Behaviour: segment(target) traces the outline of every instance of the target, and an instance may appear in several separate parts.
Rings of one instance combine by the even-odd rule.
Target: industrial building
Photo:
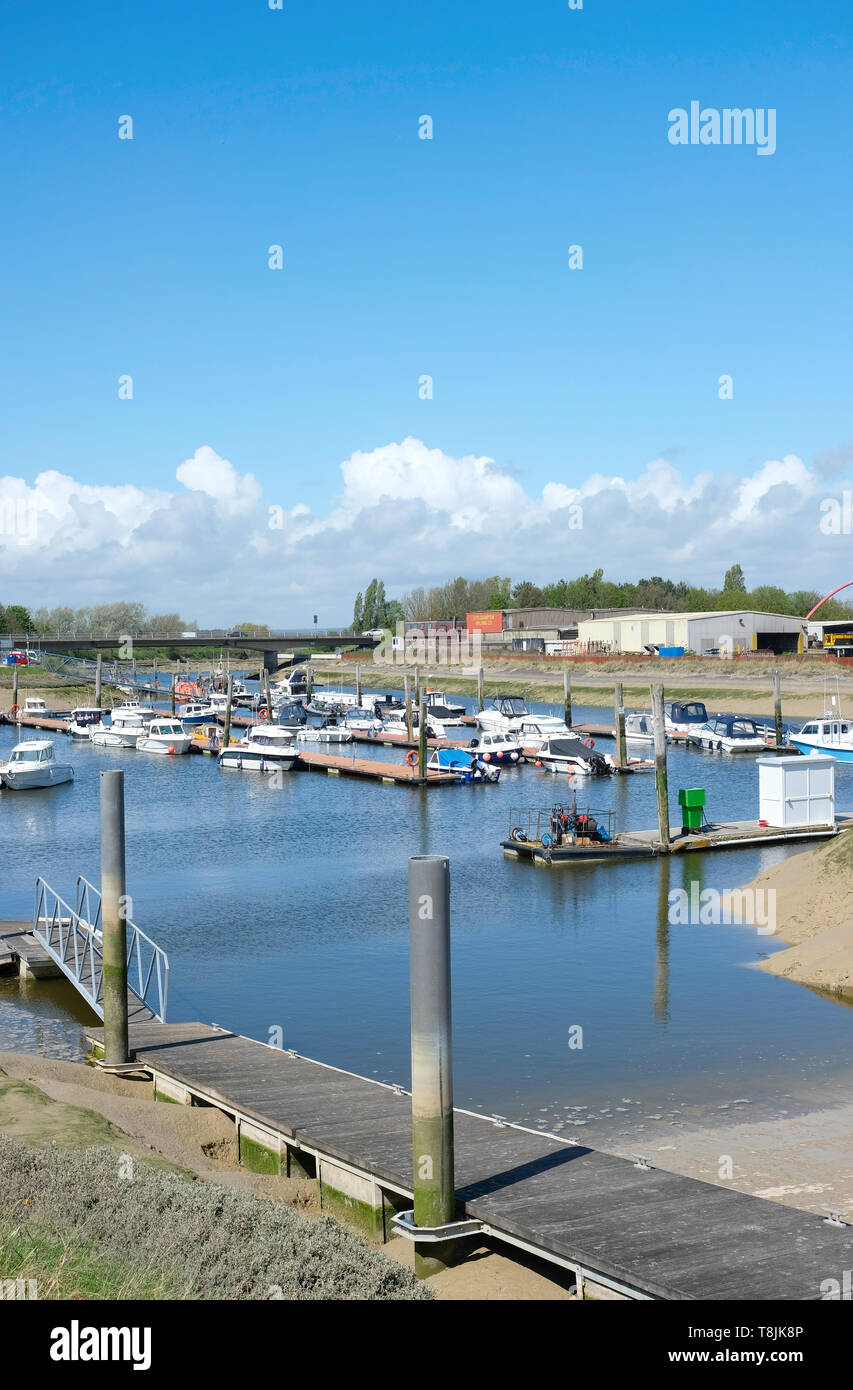
[[[782,653],[803,651],[806,647],[808,625],[803,618],[746,610],[729,610],[716,612],[672,613],[647,614],[634,611],[578,622],[577,649],[579,654],[586,652],[638,653],[660,649],[704,655],[737,655],[752,652]]]
[[[480,634],[485,647],[510,647],[514,650],[536,650],[543,651],[578,640],[578,625],[582,621],[624,613],[622,609],[579,609],[536,607],[468,613],[466,621],[469,632]],[[633,610],[653,614],[655,610]]]

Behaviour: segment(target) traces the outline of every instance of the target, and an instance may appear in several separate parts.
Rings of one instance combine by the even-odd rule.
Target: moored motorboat
[[[70,718],[66,731],[71,738],[89,740],[93,727],[102,723],[103,713],[99,707],[77,707],[71,711]]]
[[[463,723],[467,713],[464,705],[450,701],[444,692],[429,688],[425,695],[425,703],[428,713],[438,719],[442,724],[455,726]]]
[[[498,763],[488,762],[479,757],[476,750],[451,748],[433,749],[427,761],[427,771],[439,771],[445,773],[452,773],[465,782],[488,782],[495,783],[499,780],[501,767]]]
[[[843,719],[838,712],[829,712],[822,719],[807,721],[798,732],[789,735],[789,742],[803,754],[821,753],[832,757],[839,761],[853,762],[853,725],[850,721]]]
[[[718,715],[711,718],[704,724],[695,727],[688,736],[688,744],[710,751],[718,751],[730,753],[752,753],[765,752],[767,746],[765,738],[753,719],[745,716],[731,715]]]
[[[686,735],[694,731],[700,726],[708,722],[709,717],[705,704],[701,701],[668,702],[665,705],[665,725],[667,732]]]
[[[192,737],[175,717],[166,717],[153,719],[138,739],[136,745],[137,751],[165,755],[176,755],[188,753],[192,742]]]
[[[243,739],[220,752],[217,762],[220,767],[268,773],[290,770],[298,759],[298,751],[293,745],[293,730],[267,722],[250,726]]]
[[[23,706],[17,710],[16,715],[17,720],[33,718],[49,718],[53,717],[43,698],[36,696],[29,696],[25,698]]]
[[[8,760],[0,765],[0,783],[12,790],[21,790],[46,787],[72,781],[74,776],[73,767],[68,764],[61,764],[56,761],[53,741],[49,739],[30,739],[14,745]]]
[[[654,743],[654,721],[653,714],[646,712],[630,712],[625,715],[625,737],[628,742]]]
[[[494,760],[509,763],[520,763],[523,759],[523,744],[519,735],[501,731],[487,732],[479,731],[470,741],[468,747],[476,752],[486,762]]]
[[[549,738],[577,738],[576,733],[563,722],[550,716],[533,716],[523,721],[516,737],[527,754],[537,752]]]
[[[191,727],[208,722],[213,716],[213,710],[210,703],[206,700],[201,700],[184,703],[176,707],[176,716],[184,726]]]
[[[615,771],[616,765],[611,755],[597,753],[591,743],[584,743],[578,737],[563,737],[548,738],[539,751],[538,763],[550,773],[570,773],[584,775],[606,775]]]

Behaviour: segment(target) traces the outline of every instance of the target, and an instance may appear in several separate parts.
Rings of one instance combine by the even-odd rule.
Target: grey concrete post
[[[104,1058],[107,1065],[120,1065],[128,1062],[128,1022],[124,787],[124,772],[119,769],[100,772],[101,866],[101,919],[103,962]]]
[[[418,764],[418,773],[420,778],[425,780],[427,776],[427,759],[428,753],[427,730],[427,719],[424,695],[421,693],[419,697]]]
[[[102,654],[98,652],[96,658],[95,689],[95,703],[98,708],[102,708]]]
[[[450,866],[447,857],[428,855],[409,858],[409,890],[414,1225],[434,1227],[455,1219],[450,942]],[[415,1270],[420,1278],[436,1273],[453,1261],[453,1242],[420,1243],[415,1242]]]
[[[405,721],[406,723],[406,736],[409,743],[413,742],[413,718],[411,688],[411,678],[407,672],[404,676]]]
[[[356,705],[360,707],[362,695],[361,670],[360,664],[356,664],[355,668],[356,696]]]

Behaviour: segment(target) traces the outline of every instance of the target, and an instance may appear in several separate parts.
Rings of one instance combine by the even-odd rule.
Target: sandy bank
[[[853,914],[849,905],[853,886],[853,831],[847,831],[814,850],[793,856],[760,875],[746,886],[747,890],[775,891],[776,934],[791,944],[789,949],[775,953],[759,967],[770,973],[831,993],[853,997]]]

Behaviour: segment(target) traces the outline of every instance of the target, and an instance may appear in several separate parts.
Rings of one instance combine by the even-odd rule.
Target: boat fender
[[[488,752],[482,755],[482,761],[488,763],[491,758],[491,754]]]
[[[589,737],[584,740],[584,745],[589,748],[592,749],[596,746],[593,738]]]
[[[168,751],[169,754],[174,754],[175,751],[174,746],[169,746]]]
[[[414,767],[417,764],[419,755],[417,751],[411,749],[406,756],[406,762],[410,767]]]

